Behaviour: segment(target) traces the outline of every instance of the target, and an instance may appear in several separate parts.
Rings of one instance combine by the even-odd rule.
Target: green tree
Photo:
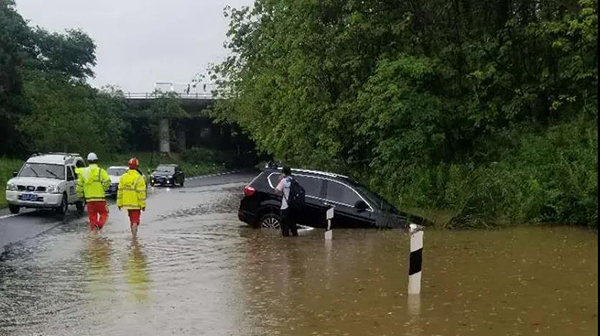
[[[22,96],[22,88],[23,84],[22,73],[22,69],[23,63],[27,55],[24,45],[30,39],[28,27],[23,19],[16,11],[14,2],[10,0],[1,0],[0,5],[0,117],[2,121],[0,124],[0,154],[13,154],[23,147],[20,146],[22,139],[18,131],[15,127],[18,121],[19,116],[26,111],[23,105]]]
[[[28,60],[28,67],[47,73],[53,72],[82,81],[89,77],[93,77],[94,73],[92,69],[96,64],[96,59],[95,52],[96,46],[92,39],[85,33],[80,30],[66,30],[66,34],[54,33],[50,33],[42,28],[38,27],[31,31],[32,40],[35,46],[32,50],[31,56]]]
[[[107,154],[117,151],[120,147],[124,126],[123,116],[126,112],[126,106],[122,98],[106,92],[99,92],[85,84],[78,82],[73,82],[61,75],[55,74],[48,75],[33,71],[26,79],[25,92],[31,109],[31,113],[23,117],[20,124],[20,128],[28,137],[31,149],[35,151],[66,151],[84,153],[92,151],[102,154]]]
[[[94,41],[86,34],[78,30],[67,30],[65,34],[50,33],[41,28],[30,28],[18,13],[12,0],[0,0],[0,70],[0,117],[3,121],[0,125],[0,154],[16,154],[48,147],[57,147],[68,146],[62,137],[66,137],[69,133],[56,134],[58,142],[50,146],[53,137],[49,135],[53,126],[74,116],[66,114],[64,120],[60,120],[60,115],[49,116],[43,115],[44,103],[49,103],[49,110],[58,109],[56,105],[59,100],[67,97],[84,100],[79,102],[66,101],[62,103],[83,106],[90,103],[88,94],[82,94],[82,90],[88,92],[95,92],[89,87],[82,87],[88,77],[93,76],[92,68],[96,62]],[[77,110],[79,120],[84,121],[93,118],[82,114],[89,112],[90,108]],[[35,139],[36,145],[31,145],[33,136],[40,135],[45,132],[45,139]],[[47,97],[42,95],[58,92],[60,97]],[[45,126],[37,117],[52,123]],[[96,104],[102,104],[102,97],[96,97]],[[27,130],[26,135],[21,131]]]
[[[474,0],[434,0],[397,2],[386,0],[363,1],[257,0],[253,8],[229,9],[225,12],[231,19],[227,45],[233,54],[215,69],[225,101],[219,102],[213,112],[217,118],[239,124],[250,133],[260,149],[292,164],[343,171],[365,181],[403,207],[450,207],[456,214],[455,225],[464,225],[478,217],[488,219],[506,212],[515,199],[502,185],[524,167],[503,166],[504,171],[486,171],[495,162],[508,160],[504,155],[520,156],[520,139],[529,136],[551,137],[550,127],[565,124],[581,127],[580,117],[595,125],[597,118],[597,3],[593,1],[553,0],[549,1],[513,0],[488,1]],[[543,220],[584,221],[558,213]],[[579,169],[593,169],[586,158],[575,166]],[[550,188],[552,176],[544,175],[543,188]],[[581,212],[588,213],[589,202],[578,202]],[[590,154],[588,141],[583,141],[582,153]],[[576,143],[561,143],[566,151]],[[563,184],[558,195],[569,194]],[[463,193],[469,188],[482,193]],[[538,167],[545,166],[547,162],[535,162]]]

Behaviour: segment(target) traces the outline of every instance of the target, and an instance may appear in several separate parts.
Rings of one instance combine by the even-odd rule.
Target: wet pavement
[[[149,199],[147,212],[143,213],[138,240],[131,240],[126,214],[112,207],[109,221],[100,236],[88,236],[86,219],[73,214],[61,223],[54,215],[39,212],[0,220],[0,234],[5,235],[9,227],[22,229],[10,241],[0,259],[0,335],[538,335],[597,335],[597,280],[598,276],[597,235],[582,229],[563,227],[533,227],[486,231],[425,231],[422,295],[416,298],[407,296],[408,238],[402,231],[356,230],[334,230],[333,241],[325,243],[322,230],[302,230],[300,237],[283,239],[278,232],[252,229],[237,220],[237,209],[244,184],[252,178],[253,174],[236,174],[188,182],[185,188],[156,189]]]

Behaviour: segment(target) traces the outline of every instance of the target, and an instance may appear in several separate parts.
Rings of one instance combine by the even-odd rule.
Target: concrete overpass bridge
[[[177,97],[180,101],[181,104],[184,109],[190,108],[194,111],[196,111],[212,104],[217,98],[214,97],[211,92],[180,93],[176,92]],[[137,107],[149,107],[153,101],[161,97],[161,93],[152,92],[134,93],[128,92],[124,94],[125,99],[130,106]]]
[[[212,106],[216,100],[220,99],[213,96],[211,92],[175,92],[179,104],[188,114],[190,118],[164,118],[159,121],[159,148],[160,152],[167,153],[171,152],[174,147],[180,151],[192,146],[198,145],[210,141],[222,141],[226,143],[230,141],[232,130],[230,126],[226,125],[217,125],[211,120],[205,110]],[[141,110],[150,108],[155,101],[162,97],[163,93],[157,92],[129,93],[124,93],[124,97],[129,107],[134,110]]]

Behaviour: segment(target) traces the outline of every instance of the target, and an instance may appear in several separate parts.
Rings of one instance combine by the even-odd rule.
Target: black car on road
[[[185,174],[179,166],[175,164],[161,164],[150,174],[150,184],[153,186],[159,185],[164,186],[170,186],[174,187],[177,185],[183,187],[185,182]]]
[[[334,218],[331,223],[333,228],[379,228],[407,227],[407,215],[401,213],[393,206],[376,194],[345,176],[326,172],[292,169],[292,175],[305,190],[306,194],[304,207],[297,219],[299,224],[317,228],[326,228],[326,212],[330,207],[334,207]],[[244,196],[241,201],[237,218],[253,227],[260,228],[279,228],[281,223],[280,211],[281,197],[274,192],[282,173],[280,168],[267,168],[244,187]]]

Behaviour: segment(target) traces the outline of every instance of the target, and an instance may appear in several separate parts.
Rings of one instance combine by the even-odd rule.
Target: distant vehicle
[[[306,190],[305,206],[298,219],[299,224],[317,228],[326,228],[326,211],[333,206],[336,212],[331,227],[341,228],[407,227],[407,216],[401,213],[393,206],[376,194],[345,176],[332,173],[308,170],[292,169],[292,175]],[[281,168],[267,167],[244,188],[244,196],[241,201],[237,218],[253,227],[260,228],[279,228],[281,224],[280,210],[281,196],[273,193],[281,175]]]
[[[127,172],[129,168],[126,166],[112,166],[107,169],[107,172],[109,176],[111,181],[111,185],[107,191],[106,190],[106,195],[109,196],[114,196],[117,194],[119,181],[121,176]]]
[[[130,168],[126,166],[112,166],[108,168],[107,172],[111,180],[111,185],[106,192],[106,196],[116,196],[118,192],[118,187],[121,176],[125,174]],[[148,186],[148,179],[147,175],[142,172],[138,170],[143,177],[146,184],[146,189]]]
[[[79,212],[83,212],[84,206],[83,200],[78,198],[76,190],[77,177],[76,169],[86,167],[85,160],[77,153],[48,153],[33,155],[24,163],[19,172],[13,172],[14,177],[7,182],[6,189],[6,197],[10,212],[14,214],[18,214],[21,208],[44,208],[53,209],[58,213],[63,215],[67,212],[69,204],[74,204]]]
[[[154,186],[158,185],[175,187],[177,185],[183,187],[185,182],[185,174],[179,166],[175,164],[161,164],[150,174],[150,185]]]

